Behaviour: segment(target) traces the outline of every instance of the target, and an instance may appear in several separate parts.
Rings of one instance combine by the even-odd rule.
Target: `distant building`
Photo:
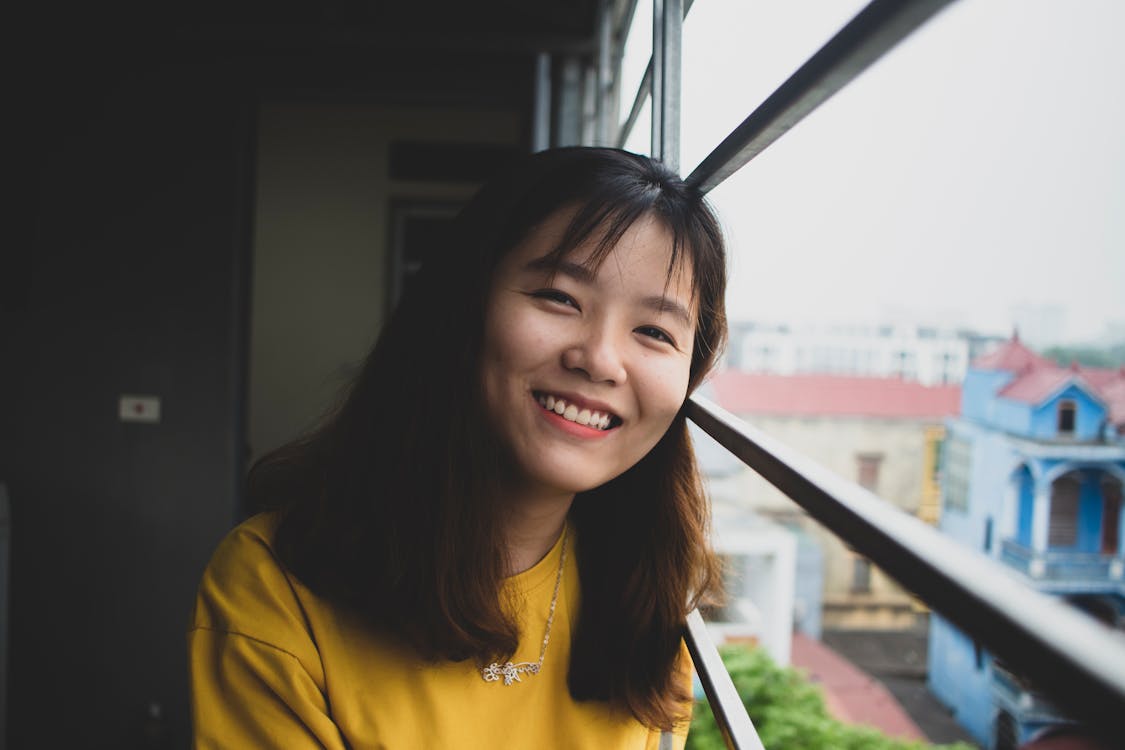
[[[900,508],[933,523],[937,522],[940,496],[937,480],[938,459],[946,418],[957,414],[960,400],[959,385],[929,386],[896,378],[873,378],[821,375],[788,376],[740,372],[728,369],[717,374],[709,383],[718,402],[724,408],[843,477],[854,480]],[[757,512],[817,540],[821,551],[822,598],[820,620],[804,631],[817,636],[820,628],[849,628],[905,629],[913,626],[920,610],[914,599],[867,560],[846,548],[835,535],[816,524],[792,501],[748,469],[742,469],[726,483],[724,493]],[[810,559],[799,547],[798,567],[806,571]],[[798,601],[814,601],[803,597],[798,583]]]
[[[1125,617],[1125,567],[1122,489],[1125,478],[1125,371],[1061,367],[1035,353],[1016,337],[974,362],[963,384],[961,417],[949,420],[944,455],[941,531],[1010,567],[1020,578],[1041,591],[1059,596],[1120,629]],[[1016,747],[1038,729],[1061,720],[1058,712],[1017,675],[1010,672],[969,637],[935,614],[930,625],[929,662],[931,691],[954,711],[956,719],[987,748],[1003,750]]]
[[[801,588],[808,580],[798,576],[798,551],[801,541],[800,536],[751,511],[732,494],[730,480],[745,470],[742,463],[705,433],[693,426],[691,431],[696,453],[712,503],[712,542],[724,565],[724,586],[727,598],[723,607],[705,611],[709,633],[717,643],[732,641],[751,642],[761,645],[779,665],[789,665],[793,630],[809,620],[807,609],[808,594]],[[814,600],[819,606],[819,590]],[[819,627],[818,611],[814,627]]]
[[[970,360],[970,341],[966,334],[926,326],[904,325],[863,325],[826,327],[777,325],[744,322],[733,324],[727,362],[730,368],[750,372],[786,375],[801,374],[827,374],[885,378],[896,377],[929,385],[955,384],[962,380]]]

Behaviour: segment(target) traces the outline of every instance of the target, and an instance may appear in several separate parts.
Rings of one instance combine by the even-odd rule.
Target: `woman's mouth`
[[[601,431],[605,431],[619,426],[622,422],[620,418],[609,412],[594,410],[574,404],[561,397],[546,393],[537,391],[533,394],[541,407],[569,421]]]

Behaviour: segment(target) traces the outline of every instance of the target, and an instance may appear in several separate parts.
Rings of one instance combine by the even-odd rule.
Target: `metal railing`
[[[962,630],[969,633],[1012,668],[1043,687],[1051,701],[1111,739],[1125,734],[1119,718],[1125,714],[1125,637],[1057,599],[1033,590],[999,563],[960,544],[853,483],[843,479],[736,418],[701,396],[693,396],[687,407],[690,420],[803,508],[807,513]],[[727,715],[736,709],[730,704],[723,709]]]
[[[1120,717],[1125,715],[1125,638],[1054,598],[1038,593],[998,562],[966,548],[853,483],[843,480],[697,395],[685,406],[690,419],[747,465],[801,506],[807,513],[950,621],[1037,684],[1048,686],[1050,700],[1110,738],[1121,737]],[[686,180],[705,194],[737,171],[953,0],[873,0],[783,83],[697,166]],[[652,155],[675,167],[679,159],[679,76],[678,61],[683,19],[691,0],[653,0],[653,55],[630,112],[615,140],[623,145],[647,95],[653,97]],[[720,729],[730,748],[762,748],[762,744],[697,612],[691,613],[685,638]]]
[[[773,93],[700,164],[686,180],[706,193],[749,161],[952,0],[874,0]],[[680,56],[683,19],[692,5],[691,0],[653,0],[653,54],[628,116],[617,135],[617,143],[622,146],[636,122],[646,96],[652,99],[651,155],[678,169],[679,156]],[[691,613],[686,640],[717,723],[729,747],[761,749],[762,744],[697,612]],[[692,400],[689,416],[699,425],[765,477],[760,462],[747,460],[747,444],[726,434],[727,443],[712,432],[720,421],[700,400]],[[844,538],[873,560],[880,557],[867,552],[866,543]],[[802,506],[817,504],[787,493]]]

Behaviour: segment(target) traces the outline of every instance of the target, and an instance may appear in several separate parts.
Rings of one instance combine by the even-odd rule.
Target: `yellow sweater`
[[[473,662],[432,664],[374,634],[350,614],[333,607],[306,588],[280,564],[271,547],[278,517],[265,513],[248,520],[225,537],[208,566],[199,588],[188,637],[195,748],[274,748],[294,750],[305,748],[415,750],[433,748],[525,748],[656,749],[684,747],[684,735],[665,737],[599,702],[574,702],[565,686],[571,635],[579,594],[578,572],[570,546],[542,671],[507,687],[501,682],[485,683]],[[558,542],[542,561],[507,582],[524,597],[521,644],[512,661],[537,662],[562,547]]]

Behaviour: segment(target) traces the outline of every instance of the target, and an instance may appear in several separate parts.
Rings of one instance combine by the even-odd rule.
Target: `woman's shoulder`
[[[307,632],[308,622],[304,611],[309,594],[296,580],[275,553],[274,539],[281,517],[275,512],[256,515],[230,531],[217,547],[201,579],[192,616],[191,628],[242,635],[278,645],[297,632]]]

